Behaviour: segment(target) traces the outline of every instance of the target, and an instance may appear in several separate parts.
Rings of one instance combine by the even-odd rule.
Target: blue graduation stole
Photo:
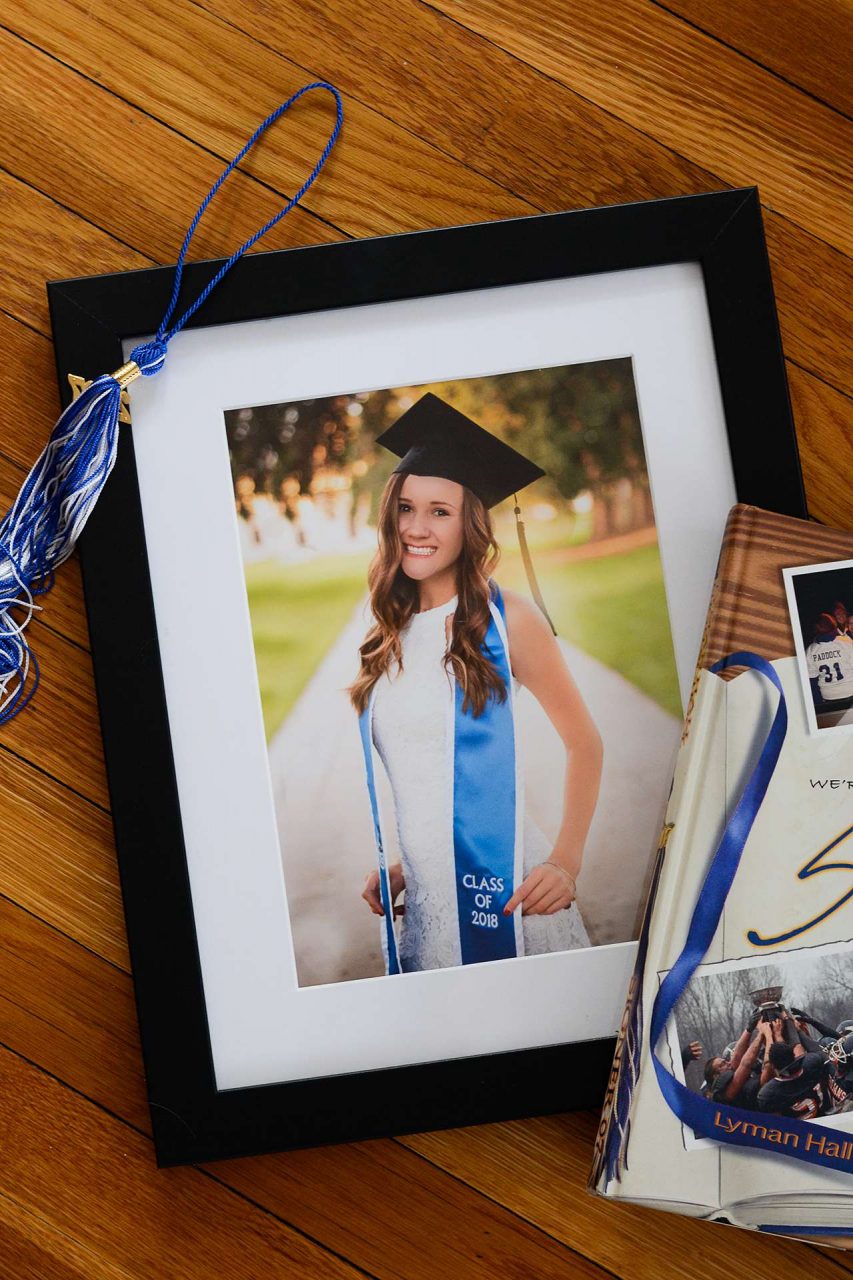
[[[454,867],[448,870],[455,878],[461,964],[470,964],[523,955],[523,936],[519,911],[506,917],[502,910],[523,877],[522,829],[523,805],[516,747],[514,700],[504,604],[498,585],[491,583],[490,622],[481,648],[500,674],[507,692],[503,703],[491,697],[479,718],[463,710],[464,694],[448,670],[452,688],[452,705],[447,706],[453,756],[453,787],[452,804]],[[358,717],[379,863],[380,893],[384,912],[382,941],[387,974],[402,973],[395,934],[389,876],[375,783],[376,750],[372,738],[373,712],[376,690],[375,685],[366,710]]]

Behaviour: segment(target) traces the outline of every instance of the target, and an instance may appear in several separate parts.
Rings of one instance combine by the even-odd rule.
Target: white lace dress
[[[450,967],[461,963],[454,867],[453,826],[450,803],[453,763],[448,742],[448,722],[452,685],[443,663],[447,642],[446,619],[456,606],[456,599],[414,616],[402,635],[403,667],[381,678],[376,692],[373,717],[373,739],[391,784],[406,887],[405,913],[400,922],[399,953],[403,972]],[[525,955],[549,953],[590,946],[588,936],[576,904],[555,914],[522,917]],[[552,846],[544,834],[525,814],[524,831],[524,875],[550,855]]]

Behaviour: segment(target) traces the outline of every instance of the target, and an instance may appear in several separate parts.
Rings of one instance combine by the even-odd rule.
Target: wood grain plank
[[[487,1196],[475,1197],[463,1180],[454,1180],[422,1161],[417,1169],[412,1166],[412,1153],[395,1142],[374,1142],[347,1148],[320,1149],[237,1162],[227,1170],[228,1183],[277,1212],[297,1218],[304,1228],[386,1280],[401,1276],[430,1280],[443,1275],[462,1280],[493,1280],[497,1268],[507,1277],[565,1280],[606,1276],[606,1272],[581,1253],[570,1251],[523,1219],[513,1216]],[[350,1179],[344,1182],[340,1171],[348,1163]],[[317,1187],[327,1187],[333,1194],[319,1197]],[[352,1163],[352,1154],[358,1155],[357,1168]]]
[[[173,262],[200,199],[221,171],[221,160],[13,34],[0,29],[0,63],[10,70],[0,81],[0,149],[5,169],[129,243],[144,248],[146,256],[158,261]],[[197,259],[227,255],[282,207],[282,197],[238,169],[217,195],[215,206],[201,222],[193,241],[192,256]],[[262,247],[269,250],[340,239],[341,233],[299,206],[265,236]],[[128,152],[132,152],[134,171],[145,177],[130,191],[128,183]],[[79,150],[81,133],[85,136],[87,153],[98,161],[81,164]]]
[[[13,753],[33,762],[43,771],[104,808],[108,808],[108,793],[90,655],[34,620],[28,628],[28,641],[41,667],[41,683],[37,694],[22,714],[0,728],[0,747],[7,745]]]
[[[4,264],[4,275],[0,305],[5,312],[44,334],[50,334],[45,281],[73,276],[128,270],[152,264],[152,259],[121,243],[90,223],[64,209],[47,196],[0,170],[0,259]]]
[[[434,6],[602,107],[734,185],[747,173],[759,184],[765,204],[847,254],[853,249],[853,226],[849,214],[849,193],[853,171],[850,125],[844,118],[645,0],[620,0],[618,20],[595,0],[578,0],[569,7],[536,0],[525,5],[523,22],[504,0],[439,0]]]
[[[635,175],[637,186],[628,192],[619,176],[624,154],[631,151],[637,132],[607,118],[606,133],[599,147],[591,137],[584,157],[578,157],[576,181],[569,186],[564,166],[554,164],[553,154],[575,158],[571,139],[558,137],[558,119],[550,120],[551,133],[534,128],[529,116],[515,124],[520,101],[542,101],[544,89],[570,121],[579,99],[563,87],[550,83],[506,54],[494,50],[496,61],[481,54],[489,45],[477,35],[471,48],[448,45],[447,62],[454,86],[468,85],[467,99],[479,100],[472,88],[486,77],[507,83],[511,96],[505,113],[486,135],[496,137],[504,169],[513,170],[516,187],[538,182],[537,207],[556,210],[577,203],[618,200],[719,186],[718,179],[699,170],[680,187],[680,172],[670,173],[667,149],[650,140]],[[846,339],[846,323],[837,322],[853,289],[853,266],[849,259],[771,213],[766,220],[785,347],[787,354],[831,383],[853,394],[853,353]],[[75,227],[72,214],[24,190],[20,206],[6,198],[5,249],[19,265],[18,279],[9,282],[3,306],[48,333],[42,283],[45,276],[85,274],[139,264],[139,260],[120,261],[123,250],[88,226]],[[434,104],[406,98],[389,77],[384,93],[406,103],[406,118],[412,127],[435,133],[435,145],[447,145],[447,125],[436,131]],[[126,212],[132,202],[118,199],[110,209],[89,184],[82,192],[94,202],[94,210],[122,240],[139,234],[135,215]],[[463,114],[459,153],[476,153],[476,129],[485,130],[487,122]],[[209,252],[223,252],[233,245],[212,212],[206,247]],[[428,198],[421,206],[418,220],[406,227],[374,227],[374,231],[440,224],[439,211]],[[63,134],[65,114],[55,126],[65,155],[74,153],[74,123]],[[70,249],[53,263],[42,254],[41,239],[46,232],[54,245]],[[124,158],[110,159],[109,152],[103,164],[117,168],[109,181],[115,186],[124,180]],[[518,200],[514,206],[496,211],[498,217],[529,212],[532,204]],[[408,134],[401,131],[395,145],[402,156],[408,156]],[[61,188],[74,203],[73,171]],[[466,185],[465,170],[456,165],[452,181]],[[367,134],[365,140],[378,150],[383,138]],[[602,162],[602,156],[620,156],[619,165]],[[333,174],[326,173],[323,185],[339,182]],[[512,90],[514,69],[523,81]],[[740,173],[738,181],[749,181],[749,170]],[[377,82],[382,85],[381,64],[376,67]],[[174,246],[183,233],[176,226]],[[340,224],[352,232],[344,214]],[[363,120],[358,127],[366,130],[371,120]],[[76,257],[70,246],[80,244]],[[451,31],[459,28],[443,19]],[[209,173],[196,190],[202,191]],[[161,248],[159,232],[152,233]],[[148,145],[156,152],[156,138]]]
[[[0,309],[0,345],[5,357],[0,363],[0,405],[4,406],[0,429],[0,451],[24,473],[29,470],[45,443],[58,415],[59,405],[53,347],[48,337],[24,325]],[[40,287],[42,280],[31,281],[30,286]]]
[[[574,1275],[594,1280],[604,1275],[602,1270],[397,1143],[383,1140],[221,1163],[209,1167],[217,1180],[350,1259],[361,1269],[387,1280],[403,1275],[426,1280],[443,1273],[464,1280],[491,1280],[496,1256],[509,1274],[553,1280]],[[129,978],[10,903],[0,901],[0,949],[4,978],[0,999],[0,1041],[17,1053],[39,1062],[86,1097],[149,1132]],[[147,1191],[179,1170],[156,1173],[136,1160],[132,1179]],[[113,1134],[109,1145],[138,1147],[135,1133]],[[82,1105],[78,1098],[70,1108],[75,1122]],[[29,1205],[43,1203],[34,1194]],[[123,1261],[112,1247],[110,1257]]]
[[[806,1245],[738,1232],[736,1240],[718,1225],[604,1200],[587,1192],[586,1187],[598,1117],[586,1111],[566,1116],[540,1118],[404,1138],[402,1143],[532,1221],[614,1273],[630,1280],[694,1280],[699,1273],[703,1280],[731,1280],[735,1255],[738,1275],[797,1275],[797,1266],[810,1276],[838,1277],[836,1258]]]
[[[0,1254],[8,1280],[134,1280],[133,1274],[81,1245],[65,1232],[56,1229],[39,1213],[32,1212],[0,1194]]]
[[[853,347],[848,339],[850,327],[850,300],[853,295],[853,260],[815,239],[805,236],[790,223],[764,210],[763,217],[785,354],[826,382],[853,396]]]
[[[773,10],[760,0],[666,0],[661,6],[749,57],[795,85],[802,87],[828,105],[849,115],[853,113],[853,83],[849,74],[850,54],[853,49],[853,10],[847,0],[822,0],[818,9],[810,0],[787,0],[783,11]]]
[[[8,840],[0,844],[0,893],[121,969],[130,971],[111,819],[109,815],[16,757],[4,751],[0,771],[0,807],[7,830],[26,833],[26,841]]]
[[[850,467],[839,463],[839,454],[846,453],[853,429],[853,405],[849,399],[838,394],[834,389],[795,366],[788,366],[790,392],[797,433],[809,511],[814,518],[831,527],[853,529],[853,488],[850,483]]]
[[[173,4],[171,0],[127,0],[120,10],[108,0],[62,0],[48,9],[41,0],[19,0],[5,22],[9,28],[223,158],[234,156],[263,117],[292,91],[313,78],[313,73],[274,50],[265,49],[195,5]],[[355,236],[422,227],[426,208],[434,225],[471,222],[529,211],[529,206],[494,183],[461,166],[360,103],[349,100],[345,131],[320,182],[309,191],[304,207]],[[243,166],[277,190],[293,190],[311,170],[332,120],[329,96],[317,94],[305,100],[253,150]]]
[[[294,1274],[314,1280],[351,1280],[360,1272],[194,1169],[157,1170],[153,1162],[150,1141],[5,1049],[0,1054],[0,1127],[3,1133],[3,1159],[0,1163],[0,1193],[28,1215],[36,1215],[108,1264],[128,1270],[138,1280],[197,1280],[201,1275],[228,1276],[238,1280],[255,1280],[259,1275]]]
[[[487,1276],[497,1255],[509,1275],[596,1275],[572,1256],[569,1269],[553,1271],[554,1253],[532,1250],[514,1220],[496,1211],[502,1205],[611,1273],[634,1280],[693,1280],[696,1251],[701,1250],[706,1280],[729,1280],[731,1263],[731,1237],[715,1227],[590,1198],[584,1190],[597,1119],[590,1113],[580,1113],[406,1138],[395,1143],[379,1141],[211,1165],[217,1178],[379,1276],[419,1275]],[[129,979],[12,905],[0,901],[0,950],[5,978],[0,1000],[0,1040],[61,1076],[77,1090],[146,1131],[148,1126]],[[775,1274],[788,1275],[787,1260],[810,1256],[803,1247],[746,1235],[740,1257],[755,1275],[772,1262]],[[837,1274],[824,1254],[808,1263],[816,1276]],[[464,1184],[476,1186],[491,1203],[472,1199]]]
[[[289,55],[335,83],[347,97],[368,105],[452,157],[546,209],[631,201],[646,195],[674,195],[707,190],[715,182],[712,174],[600,110],[426,4],[388,0],[354,0],[338,12],[317,0],[281,0],[273,6],[262,0],[202,0],[202,7],[269,48],[287,48]]]
[[[265,44],[290,50],[291,55],[462,163],[472,167],[546,211],[712,190],[726,184],[718,173],[675,154],[645,131],[648,122],[628,123],[583,99],[572,84],[560,84],[425,4],[359,0],[340,15],[315,1],[285,0],[273,6],[262,0],[204,0],[205,7]],[[853,351],[836,316],[853,292],[853,267],[842,255],[769,210],[765,213],[786,352],[800,363],[849,392],[853,391]],[[755,180],[751,164],[743,162],[731,174],[732,183],[743,186]],[[482,93],[482,85],[496,86],[494,92]],[[427,205],[424,217],[434,225]]]
[[[30,1060],[140,1131],[150,1135],[150,1123],[131,978],[126,971],[108,963],[18,905],[0,897],[0,954],[4,979],[0,991],[0,1042]]]

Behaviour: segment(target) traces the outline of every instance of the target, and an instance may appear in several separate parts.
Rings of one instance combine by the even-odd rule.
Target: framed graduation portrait
[[[172,1164],[571,1109],[601,1100],[635,954],[639,923],[727,511],[739,500],[802,517],[805,507],[757,193],[748,189],[264,254],[243,259],[181,334],[162,378],[134,383],[115,468],[80,546],[117,845],[158,1162]],[[49,285],[60,382],[118,364],[156,324],[173,277],[167,268]],[[211,263],[187,268],[189,290],[209,278]]]

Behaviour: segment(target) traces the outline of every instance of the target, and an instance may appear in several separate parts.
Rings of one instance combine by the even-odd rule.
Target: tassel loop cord
[[[327,81],[316,81],[302,87],[270,113],[212,185],[192,219],[178,256],[170,300],[154,339],[139,344],[130,352],[130,359],[115,372],[97,377],[61,414],[43,452],[27,476],[14,503],[0,523],[0,726],[8,722],[31,701],[39,682],[39,667],[23,633],[38,607],[33,598],[51,588],[55,570],[71,554],[116,461],[122,393],[133,379],[158,373],[164,365],[169,342],[182,329],[239,259],[304,197],[326,163],[343,125],[343,106],[340,92]],[[309,176],[279,212],[243,242],[169,328],[179,299],[186,256],[198,224],[223,183],[267,129],[298,100],[313,90],[325,90],[333,96],[336,109],[334,126]]]
[[[191,222],[178,256],[172,293],[167,309],[153,342],[136,349],[147,363],[150,357],[151,364],[146,367],[137,359],[142,373],[148,375],[157,372],[162,363],[168,343],[184,326],[235,263],[263,236],[298,204],[314,182],[325,164],[334,146],[343,123],[343,107],[340,92],[327,81],[316,81],[301,88],[277,108],[261,123],[241,150],[228,165],[205,196]],[[192,304],[188,307],[169,330],[168,325],[178,302],[187,252],[197,227],[207,208],[233,169],[238,165],[267,129],[294,104],[307,93],[318,89],[328,91],[333,95],[336,107],[336,119],[329,137],[310,175],[282,209],[245,241],[219,269]],[[158,367],[151,367],[162,354]]]

